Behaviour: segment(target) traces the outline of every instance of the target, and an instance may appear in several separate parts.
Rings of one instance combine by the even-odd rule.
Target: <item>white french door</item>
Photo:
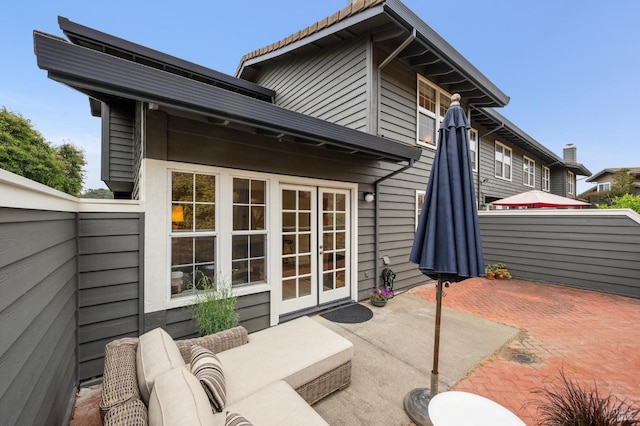
[[[338,299],[350,296],[350,191],[297,185],[281,185],[281,232],[282,254],[281,301],[280,314],[317,306]]]

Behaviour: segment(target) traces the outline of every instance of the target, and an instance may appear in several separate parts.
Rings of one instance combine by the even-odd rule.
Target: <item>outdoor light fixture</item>
[[[365,192],[364,194],[364,198],[365,202],[369,202],[367,203],[373,202],[375,198],[375,194],[371,192]]]

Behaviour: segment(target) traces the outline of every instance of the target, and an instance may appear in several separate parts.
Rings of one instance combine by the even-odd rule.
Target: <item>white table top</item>
[[[526,426],[524,422],[513,413],[501,405],[484,397],[470,393],[458,391],[446,391],[438,394],[429,401],[428,410],[429,417],[434,426],[512,426]]]

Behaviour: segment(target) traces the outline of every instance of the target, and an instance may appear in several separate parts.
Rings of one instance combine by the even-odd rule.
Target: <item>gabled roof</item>
[[[629,171],[628,173],[637,177],[640,177],[640,167],[622,167],[618,168],[606,168],[591,176],[584,181],[590,182],[595,181],[601,176],[607,174],[613,174],[617,173],[620,169],[628,169]]]
[[[579,175],[587,176],[591,173],[585,166],[579,163],[567,162],[537,141],[505,117],[492,108],[471,108],[471,125],[479,124],[486,128],[501,139],[512,144],[533,155],[547,162],[547,166],[554,165],[560,165],[570,170]]]
[[[36,31],[33,36],[38,67],[48,71],[49,78],[70,86],[93,98],[106,102],[122,99],[140,101],[208,117],[222,123],[236,123],[258,129],[273,137],[327,148],[331,147],[349,153],[360,153],[382,160],[395,162],[406,161],[411,162],[420,158],[422,149],[407,145],[285,109],[269,103],[193,79],[106,53],[72,44],[60,38]]]
[[[431,80],[450,93],[458,93],[472,105],[499,107],[507,105],[509,98],[447,42],[399,0],[359,0],[330,16],[282,40],[247,54],[242,58],[236,72],[236,76],[250,80],[255,71],[263,62],[277,60],[283,56],[294,56],[306,50],[326,46],[338,41],[354,39],[364,34],[371,34],[374,40],[384,45],[391,52],[402,46],[398,56],[418,72]]]

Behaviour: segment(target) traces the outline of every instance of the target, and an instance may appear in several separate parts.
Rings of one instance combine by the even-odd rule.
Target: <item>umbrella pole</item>
[[[440,329],[441,321],[442,290],[442,280],[440,274],[437,281],[436,300],[436,314],[435,321],[434,344],[433,369],[432,368],[430,394],[432,399],[438,392],[438,374],[439,352]]]
[[[405,411],[410,419],[416,424],[420,426],[433,425],[428,414],[428,406],[430,401],[438,392],[438,372],[439,350],[440,325],[442,298],[442,289],[443,283],[440,275],[438,275],[436,295],[436,312],[434,342],[434,350],[433,367],[431,377],[431,385],[430,389],[424,388],[417,388],[412,390],[405,396],[404,403]]]

